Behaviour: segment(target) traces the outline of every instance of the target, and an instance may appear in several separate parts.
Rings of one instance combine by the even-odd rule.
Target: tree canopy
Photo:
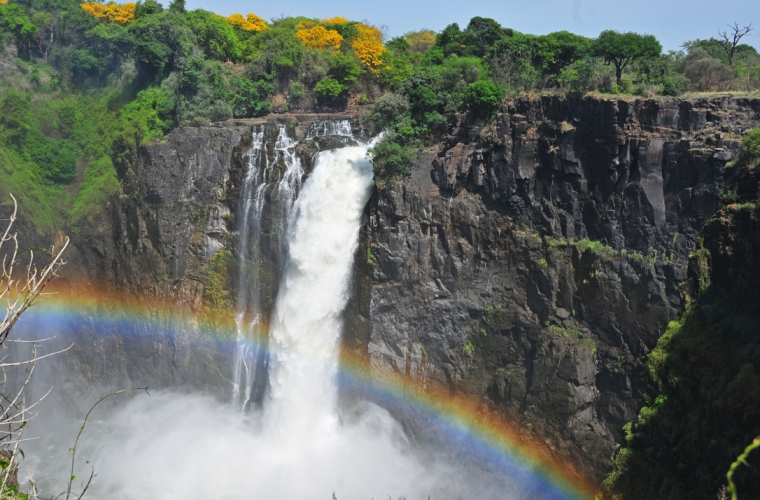
[[[623,71],[631,62],[644,58],[653,58],[659,56],[662,51],[662,46],[653,35],[643,35],[632,32],[622,33],[612,30],[607,30],[602,32],[593,45],[593,50],[595,54],[603,59],[608,64],[613,64],[616,69],[616,80],[620,85]]]

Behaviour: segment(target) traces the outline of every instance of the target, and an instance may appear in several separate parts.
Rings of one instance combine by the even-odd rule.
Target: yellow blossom
[[[241,14],[235,13],[226,18],[226,21],[231,25],[239,28],[245,31],[261,32],[267,28],[265,21],[260,17],[250,12],[245,19]]]
[[[296,26],[298,30],[296,35],[302,43],[306,46],[317,49],[321,49],[329,47],[335,50],[339,49],[343,38],[336,30],[329,30],[320,25],[315,25],[311,27],[306,27],[298,28],[302,23]]]
[[[336,17],[328,19],[324,19],[323,18],[322,23],[326,25],[335,24],[346,24],[350,21],[347,19],[342,17],[336,16]]]
[[[381,56],[386,50],[382,43],[382,33],[378,28],[361,23],[357,23],[358,35],[351,40],[351,46],[355,51],[362,64],[375,74],[379,74],[379,70],[383,63]]]
[[[98,19],[105,19],[111,22],[117,23],[121,25],[126,25],[132,22],[134,19],[136,4],[131,2],[121,5],[111,2],[104,4],[97,2],[86,2],[80,5],[84,11]]]

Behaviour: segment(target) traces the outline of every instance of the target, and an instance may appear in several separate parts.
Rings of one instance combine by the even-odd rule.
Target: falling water
[[[362,212],[369,198],[373,180],[372,168],[366,157],[366,147],[347,147],[320,153],[316,158],[315,167],[295,205],[294,220],[288,234],[289,260],[282,279],[270,331],[270,348],[273,357],[270,369],[271,393],[267,415],[269,423],[276,423],[276,430],[301,438],[304,432],[324,433],[325,428],[337,424],[334,377],[337,370],[337,353],[342,313],[348,298],[348,285],[353,257],[357,247]]]
[[[349,120],[334,121],[330,120],[326,120],[324,121],[314,122],[310,127],[307,133],[307,140],[325,136],[341,136],[353,138],[353,132]]]
[[[267,359],[264,330],[266,326],[265,315],[262,305],[262,276],[268,264],[264,262],[262,250],[262,234],[265,208],[271,211],[272,220],[270,250],[274,269],[268,269],[277,273],[287,249],[282,235],[286,233],[294,201],[300,187],[304,171],[295,151],[296,142],[288,136],[286,126],[280,125],[271,160],[267,150],[265,126],[253,130],[253,147],[249,153],[249,165],[242,187],[241,225],[239,251],[241,262],[238,287],[238,299],[236,319],[237,329],[237,342],[233,373],[233,404],[235,408],[247,409],[253,404],[260,404],[266,388]]]

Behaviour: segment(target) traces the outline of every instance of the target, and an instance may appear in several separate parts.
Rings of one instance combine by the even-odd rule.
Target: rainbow
[[[402,413],[450,442],[456,443],[463,456],[472,457],[516,479],[515,489],[525,498],[570,499],[594,499],[598,489],[591,481],[554,454],[536,438],[477,400],[453,393],[448,388],[431,386],[421,387],[413,381],[400,377],[381,376],[371,370],[366,359],[344,351],[341,355],[338,384],[341,391],[376,403],[395,414]],[[44,298],[26,313],[17,326],[19,332],[25,331],[23,323],[32,324],[37,331],[66,327],[67,331],[76,332],[78,322],[87,321],[92,325],[103,325],[103,331],[116,331],[125,335],[138,330],[172,331],[190,325],[200,336],[200,341],[209,341],[232,351],[236,341],[235,324],[229,313],[209,311],[194,311],[162,299],[125,295],[83,286],[69,285]],[[39,332],[40,337],[50,336]]]

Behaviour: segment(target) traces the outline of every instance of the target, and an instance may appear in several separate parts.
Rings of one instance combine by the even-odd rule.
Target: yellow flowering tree
[[[7,0],[0,0],[0,5],[4,5],[7,4]]]
[[[239,28],[245,31],[260,32],[268,28],[264,20],[258,15],[251,13],[247,14],[245,18],[240,14],[235,13],[226,18],[226,21],[231,25]]]
[[[122,26],[130,24],[134,19],[136,3],[130,2],[121,5],[111,2],[104,4],[97,2],[86,2],[80,5],[84,11],[98,19],[104,19],[108,21],[122,25]]]
[[[338,31],[327,29],[323,26],[310,21],[302,21],[295,26],[296,30],[296,35],[303,44],[311,48],[319,49],[330,48],[334,50],[339,50],[343,38]]]
[[[322,20],[322,24],[326,25],[337,24],[345,24],[350,23],[348,19],[337,16],[332,18]]]
[[[351,46],[362,63],[366,67],[375,74],[378,74],[383,64],[382,56],[386,49],[382,43],[382,33],[378,28],[360,23],[355,23],[359,33],[351,40]]]

